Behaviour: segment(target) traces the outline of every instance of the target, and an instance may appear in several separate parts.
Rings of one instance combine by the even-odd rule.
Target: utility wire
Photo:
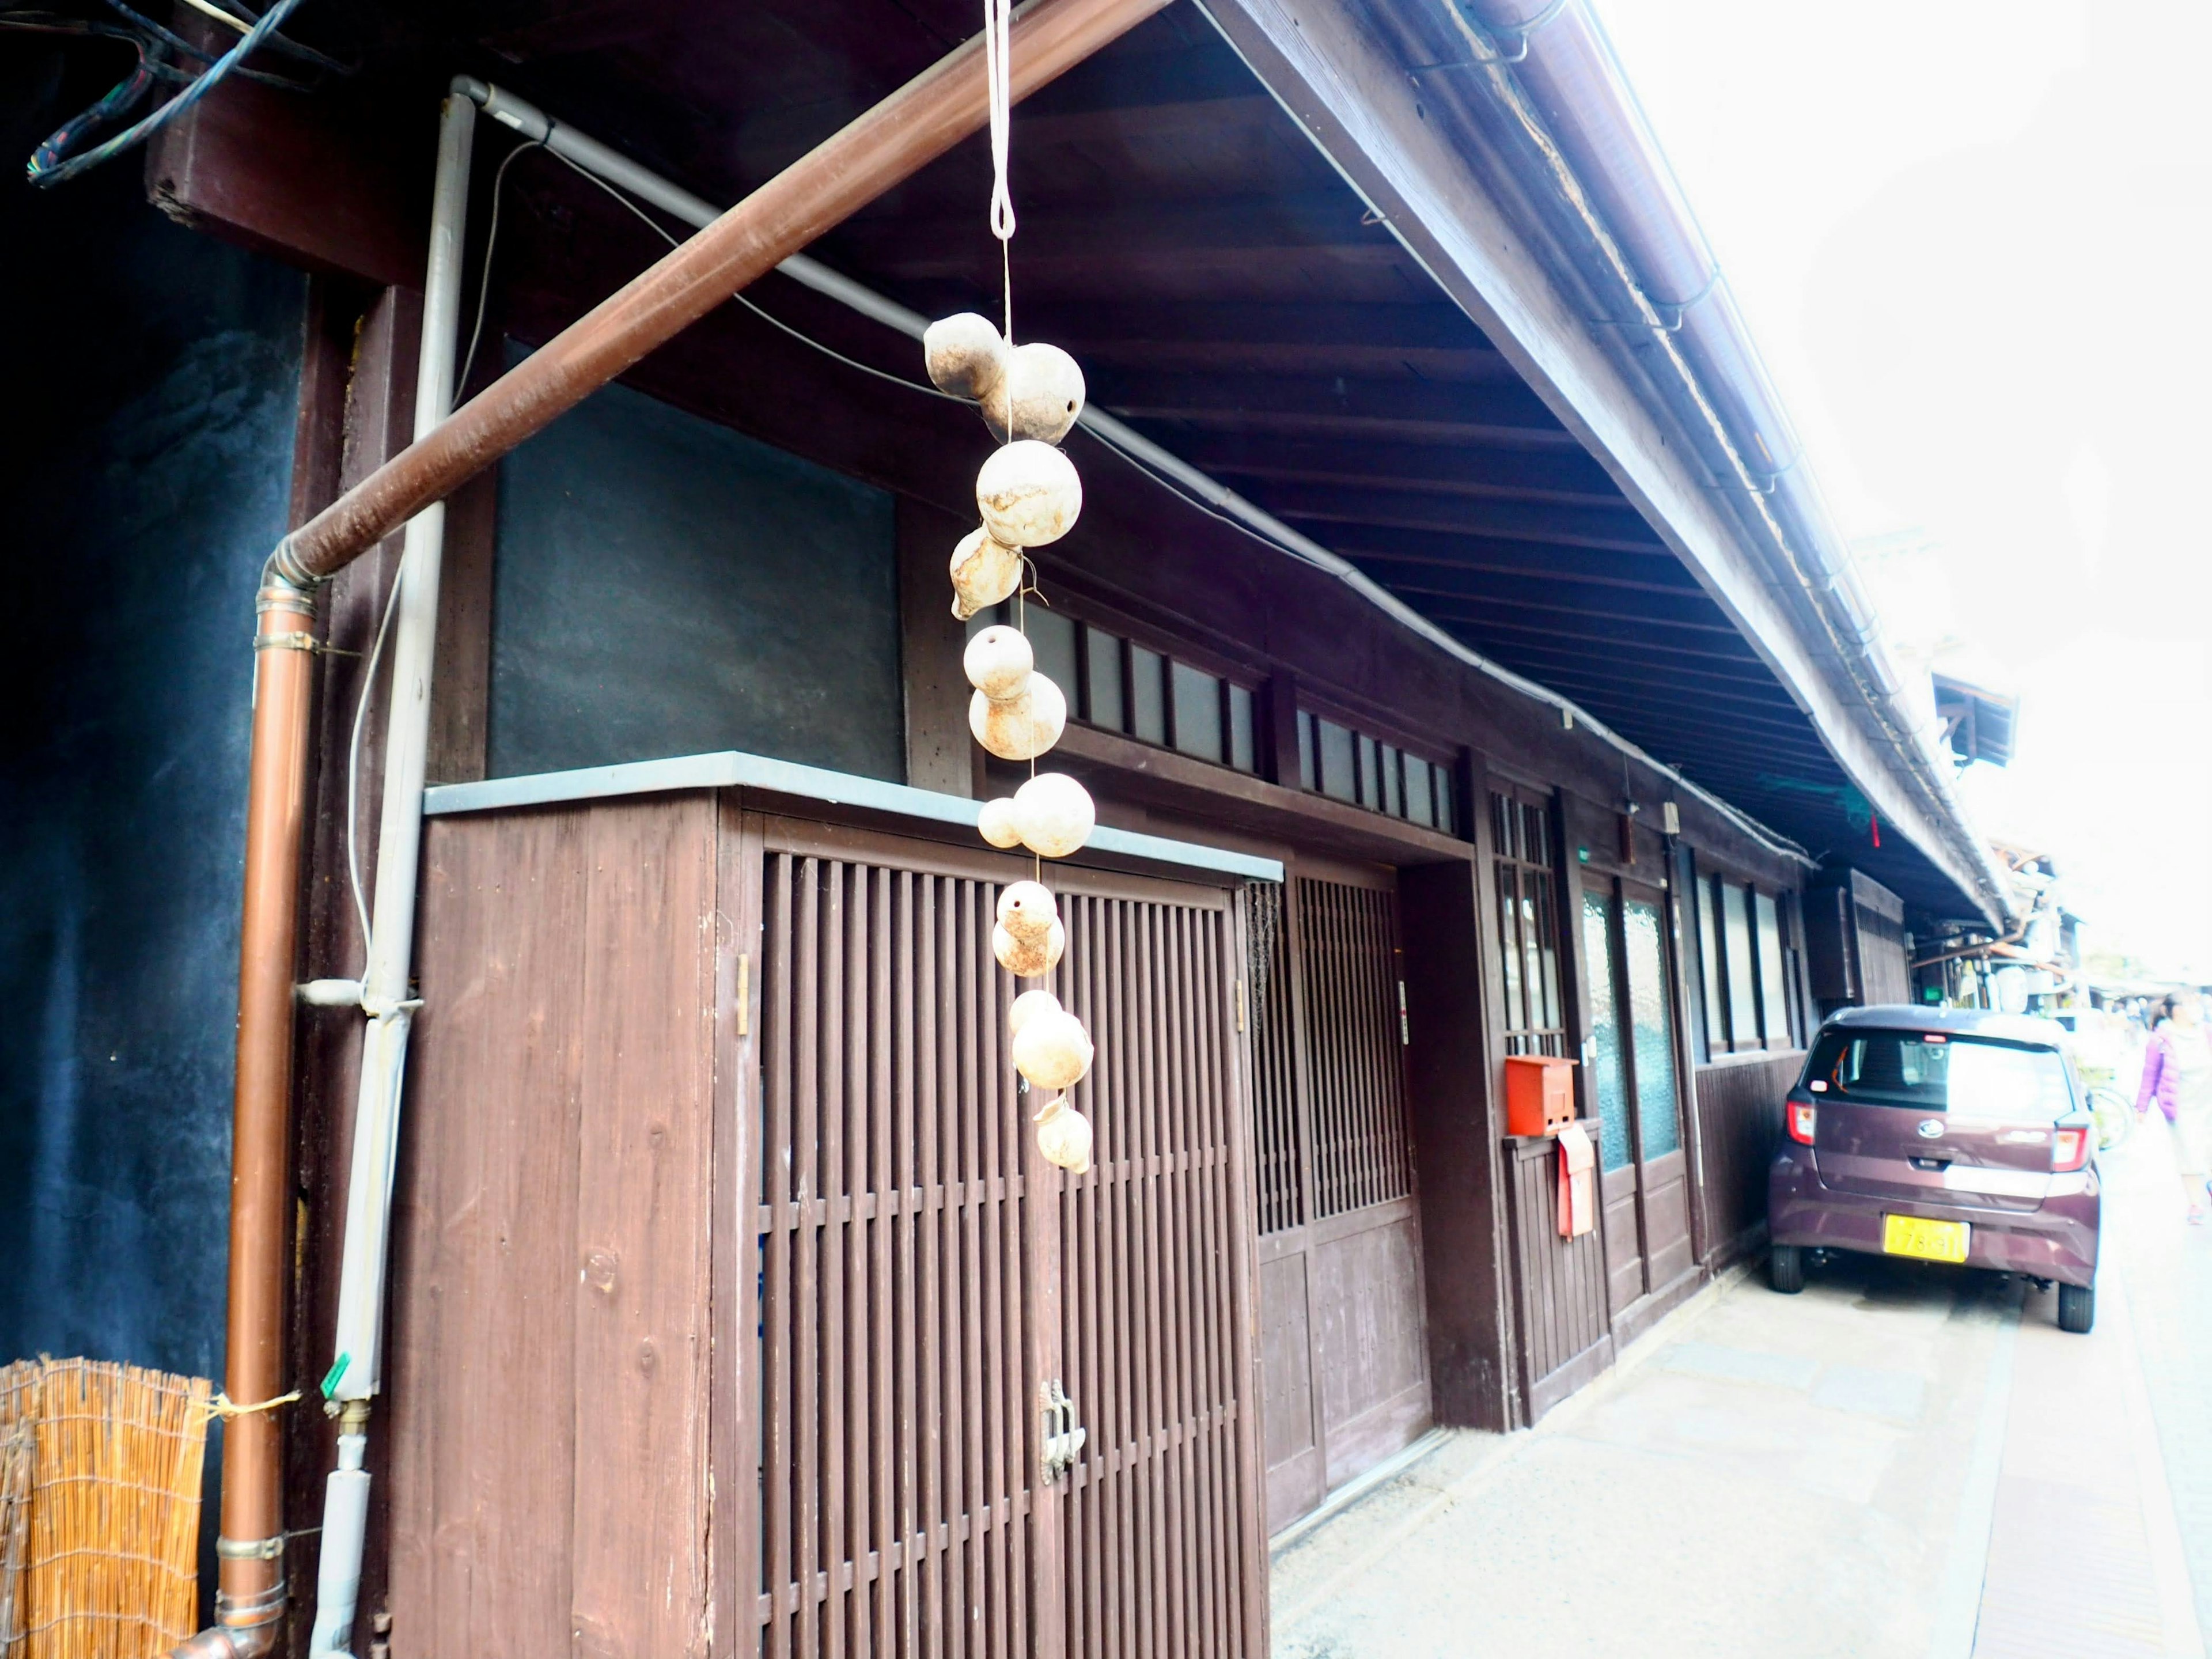
[[[113,137],[80,155],[64,160],[64,152],[83,135],[86,116],[66,125],[34,152],[26,169],[29,182],[36,187],[47,188],[99,165],[145,141],[204,97],[254,50],[270,40],[282,22],[297,9],[302,0],[279,0],[233,48],[216,61],[205,72],[161,107]],[[87,115],[90,116],[112,103],[125,112],[143,95],[143,87],[133,93],[127,81]]]

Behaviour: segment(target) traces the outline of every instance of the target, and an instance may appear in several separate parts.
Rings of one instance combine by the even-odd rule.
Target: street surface
[[[1519,1659],[1867,1656],[1892,1659],[2104,1659],[2105,1656],[2201,1656],[2212,1620],[2212,1228],[2187,1226],[2165,1125],[2154,1117],[2102,1160],[2107,1205],[2096,1330],[2082,1338],[2057,1331],[2054,1297],[1988,1275],[1905,1262],[1849,1257],[1811,1275],[1801,1297],[1773,1295],[1758,1268],[1710,1288],[1632,1349],[1614,1371],[1522,1436],[1447,1432],[1416,1463],[1277,1549],[1272,1589],[1277,1659],[1408,1659],[1510,1654]]]

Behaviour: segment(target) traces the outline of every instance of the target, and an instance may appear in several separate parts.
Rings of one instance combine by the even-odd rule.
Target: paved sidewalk
[[[1395,1659],[1507,1654],[1527,1659],[1600,1656],[2027,1659],[2027,1656],[2202,1655],[2197,1615],[2212,1566],[2211,1230],[2185,1228],[2161,1136],[2149,1133],[2107,1163],[2112,1222],[2096,1333],[2081,1339],[2055,1330],[2051,1297],[1992,1278],[1902,1262],[1846,1259],[1816,1274],[1800,1297],[1776,1297],[1756,1277],[1715,1287],[1659,1327],[1611,1374],[1524,1436],[1453,1434],[1426,1457],[1277,1554],[1273,1593],[1278,1659]]]

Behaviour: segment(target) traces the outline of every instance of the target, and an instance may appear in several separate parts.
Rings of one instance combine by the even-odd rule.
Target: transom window
[[[1550,805],[1531,793],[1493,788],[1490,799],[1505,1028],[1505,1051],[1511,1054],[1565,1054],[1567,1042],[1559,986],[1556,874],[1553,850],[1553,821]]]
[[[1216,675],[1034,602],[1026,607],[1025,631],[1034,651],[1037,669],[1064,690],[1072,718],[1249,774],[1256,772],[1255,696],[1250,686]],[[1013,624],[1010,602],[981,613],[968,624],[970,635],[992,623]]]
[[[1300,784],[1306,789],[1450,834],[1458,833],[1450,768],[1303,708],[1297,714]]]

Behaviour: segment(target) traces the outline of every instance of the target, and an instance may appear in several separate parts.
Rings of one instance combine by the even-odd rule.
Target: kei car
[[[1845,1251],[1902,1256],[2016,1273],[2058,1290],[2057,1322],[2062,1330],[2086,1334],[2093,1326],[2101,1206],[2094,1121],[2056,1023],[2017,1016],[1906,1006],[1879,1006],[1840,1011],[1821,1026],[1784,1108],[1784,1135],[1769,1170],[1770,1283],[1778,1292],[1802,1290],[1808,1255]]]

